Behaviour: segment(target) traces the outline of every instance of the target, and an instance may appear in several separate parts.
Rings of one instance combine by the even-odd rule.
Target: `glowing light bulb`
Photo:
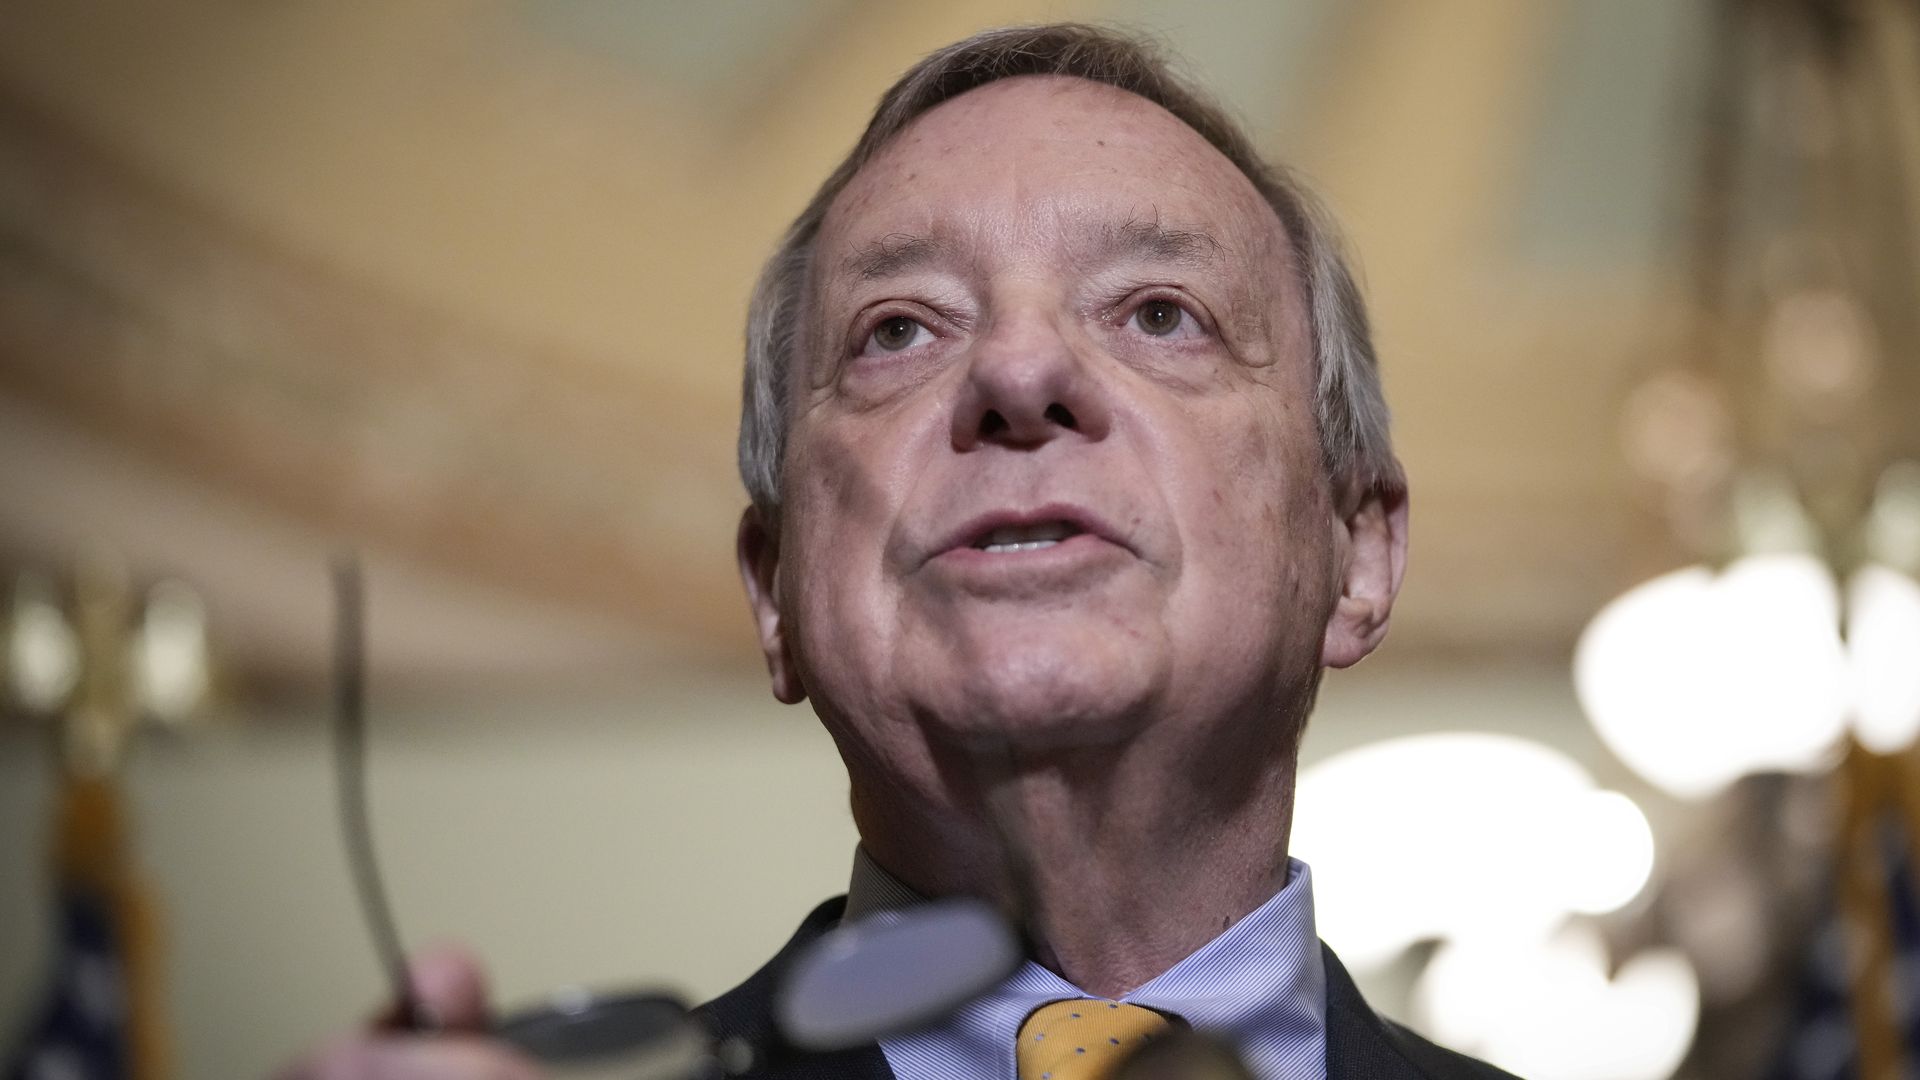
[[[1678,797],[1696,798],[1712,794],[1745,773],[1767,770],[1809,771],[1830,761],[1846,728],[1849,675],[1838,631],[1840,598],[1829,574],[1815,558],[1798,554],[1767,554],[1739,560],[1717,576],[1703,566],[1685,569],[1646,582],[1608,604],[1589,624],[1575,652],[1575,688],[1589,719],[1606,745],[1641,776]]]
[[[1609,978],[1605,945],[1590,927],[1571,924],[1544,940],[1504,939],[1470,940],[1443,944],[1418,980],[1413,1001],[1428,1035],[1515,1073],[1541,1080],[1665,1080],[1678,1068],[1693,1040],[1699,1016],[1699,982],[1678,950],[1655,948],[1633,955]]]
[[[1881,754],[1897,753],[1912,744],[1920,728],[1920,583],[1886,567],[1868,566],[1857,572],[1848,585],[1848,677],[1855,735],[1866,749]]]
[[[1564,836],[1554,849],[1563,856],[1559,871],[1565,905],[1570,911],[1598,915],[1618,910],[1635,897],[1649,880],[1655,863],[1655,842],[1649,822],[1637,804],[1620,792],[1597,790],[1582,793],[1569,807]]]
[[[132,641],[131,672],[136,696],[149,711],[162,720],[177,723],[187,719],[205,698],[210,683],[206,608],[196,592],[182,583],[162,580],[149,591],[140,628]]]
[[[1628,902],[1647,881],[1653,862],[1653,840],[1644,815],[1622,794],[1598,791],[1584,769],[1560,752],[1518,737],[1480,733],[1440,733],[1387,740],[1336,755],[1305,770],[1300,778],[1291,850],[1314,867],[1321,933],[1351,966],[1376,968],[1416,941],[1438,938],[1544,934],[1573,911],[1608,912]]]
[[[60,607],[58,591],[52,580],[36,574],[23,574],[16,583],[7,626],[7,679],[14,699],[31,713],[48,714],[59,711],[78,685],[82,661],[80,640]]]

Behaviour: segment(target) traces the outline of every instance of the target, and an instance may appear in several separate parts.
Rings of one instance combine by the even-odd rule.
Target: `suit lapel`
[[[1326,1033],[1327,1075],[1330,1080],[1515,1080],[1508,1073],[1437,1046],[1404,1028],[1378,1016],[1364,1000],[1347,972],[1330,950],[1321,945],[1326,975]]]
[[[738,987],[696,1010],[722,1039],[737,1038],[756,1048],[775,1048],[754,1076],[766,1080],[896,1080],[878,1044],[830,1054],[803,1054],[779,1051],[772,1014],[774,991],[798,952],[839,922],[846,898],[838,897],[819,906],[807,918],[779,954]]]
[[[896,1080],[879,1046],[875,1045],[831,1054],[818,1054],[769,1064],[765,1070],[751,1074],[754,1080]]]
[[[1346,971],[1331,951],[1322,945],[1326,979],[1326,1038],[1327,1074],[1330,1080],[1423,1080],[1422,1075],[1393,1046],[1386,1026],[1365,1002]]]

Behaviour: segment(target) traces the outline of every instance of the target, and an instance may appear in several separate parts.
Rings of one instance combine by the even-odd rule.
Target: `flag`
[[[54,829],[57,935],[50,959],[45,996],[4,1065],[5,1080],[165,1080],[165,1056],[155,983],[156,929],[151,906],[132,870],[116,791],[111,778],[68,775],[64,778]]]
[[[1920,785],[1920,748],[1889,756],[1872,755],[1854,745],[1840,771],[1842,820],[1833,909],[1814,935],[1794,1022],[1773,1071],[1773,1080],[1913,1080],[1920,1075]]]

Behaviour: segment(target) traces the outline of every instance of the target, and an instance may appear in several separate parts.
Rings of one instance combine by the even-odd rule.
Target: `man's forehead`
[[[912,122],[863,166],[833,202],[822,228],[822,248],[832,261],[817,268],[831,275],[873,276],[1009,231],[1032,230],[1102,255],[1121,249],[1190,261],[1220,254],[1225,246],[1265,248],[1285,235],[1278,218],[1236,166],[1183,121],[1144,98],[1101,83],[1061,76],[1023,76],[989,84],[940,104]]]

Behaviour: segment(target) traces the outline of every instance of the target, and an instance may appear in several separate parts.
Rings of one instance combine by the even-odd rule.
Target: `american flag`
[[[131,1076],[127,977],[120,959],[123,943],[116,932],[108,905],[83,892],[68,892],[60,898],[60,940],[54,961],[53,984],[36,1020],[32,1023],[6,1073],[8,1080],[122,1080]]]
[[[1837,907],[1813,938],[1795,1022],[1774,1068],[1771,1080],[1913,1080],[1920,1077],[1920,877],[1916,877],[1915,836],[1902,814],[1882,811],[1862,845],[1864,857],[1843,865],[1842,874],[1858,874],[1850,894],[1843,879]]]
[[[153,926],[144,895],[130,871],[116,795],[109,779],[68,778],[63,790],[54,839],[56,877],[58,882],[57,931],[43,1001],[4,1060],[4,1080],[158,1080],[164,1073],[152,981]]]

